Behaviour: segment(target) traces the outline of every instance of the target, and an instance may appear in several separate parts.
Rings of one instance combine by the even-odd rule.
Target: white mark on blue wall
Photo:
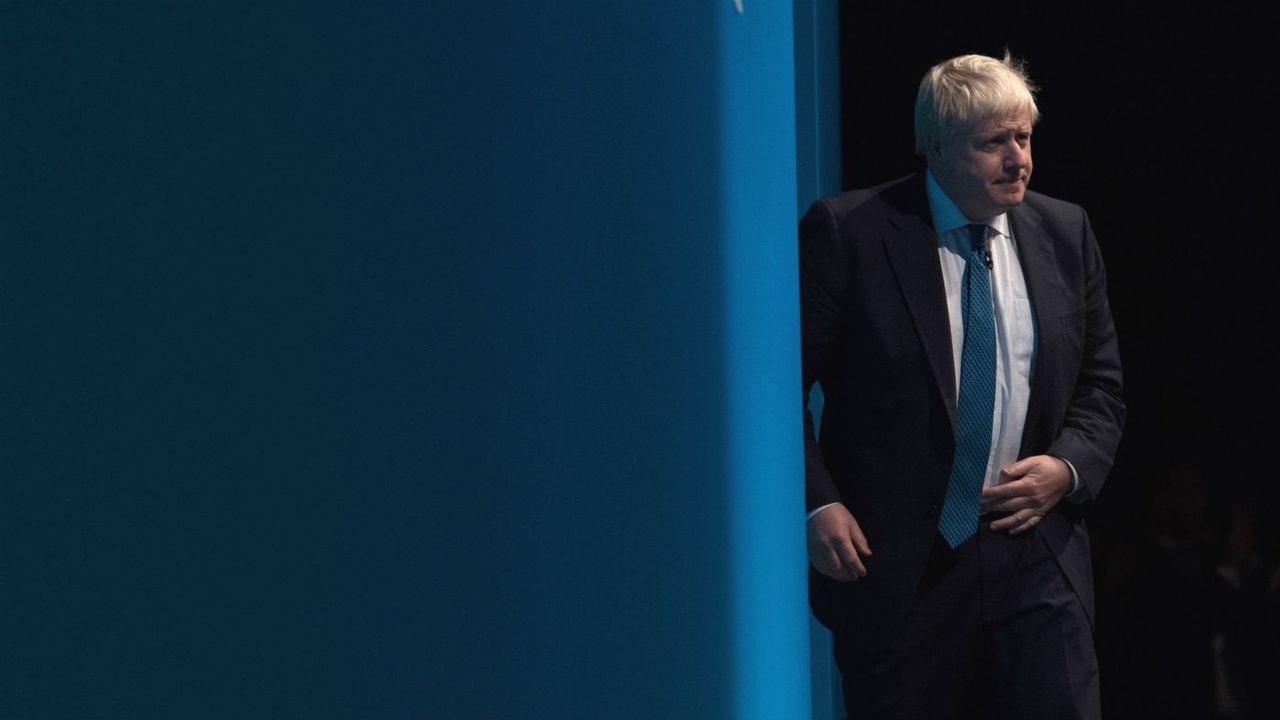
[[[743,14],[743,0],[734,0],[734,4],[736,9],[739,14]]]

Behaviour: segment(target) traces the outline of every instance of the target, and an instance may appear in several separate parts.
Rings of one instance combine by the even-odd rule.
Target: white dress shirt
[[[988,226],[988,244],[992,261],[991,284],[996,336],[996,376],[991,445],[984,486],[999,484],[1000,467],[1017,461],[1030,393],[1030,383],[1036,345],[1034,320],[1007,213],[980,221]],[[939,254],[950,321],[956,389],[960,387],[960,365],[964,336],[962,309],[963,278],[971,245],[968,225],[972,223],[945,194],[929,171],[926,180],[928,198],[935,231],[939,239]]]

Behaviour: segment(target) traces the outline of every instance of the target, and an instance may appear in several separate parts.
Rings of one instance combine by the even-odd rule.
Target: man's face
[[[1022,202],[1032,169],[1031,144],[1032,124],[1028,110],[1013,115],[987,118],[952,136],[929,155],[928,163],[941,188],[970,220],[986,219],[1010,210]]]

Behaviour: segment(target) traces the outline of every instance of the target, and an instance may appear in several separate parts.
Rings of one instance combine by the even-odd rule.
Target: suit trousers
[[[1014,535],[990,531],[986,526],[994,517],[984,516],[980,531],[953,551],[938,534],[912,607],[905,640],[888,655],[865,657],[854,630],[835,638],[835,657],[842,674],[847,716],[853,720],[941,720],[974,718],[1008,720],[1098,720],[1100,716],[1099,682],[1091,619],[1037,529]]]

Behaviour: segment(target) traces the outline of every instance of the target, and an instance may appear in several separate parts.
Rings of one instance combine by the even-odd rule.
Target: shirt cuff
[[[1065,463],[1069,469],[1071,474],[1071,487],[1066,497],[1074,502],[1079,502],[1085,499],[1077,496],[1078,491],[1081,489],[1081,482],[1077,471],[1073,464],[1064,457],[1057,455],[1052,456],[1059,459]]]
[[[818,507],[808,513],[806,517],[806,522],[824,510],[840,503],[836,502],[832,503],[829,503]]]

